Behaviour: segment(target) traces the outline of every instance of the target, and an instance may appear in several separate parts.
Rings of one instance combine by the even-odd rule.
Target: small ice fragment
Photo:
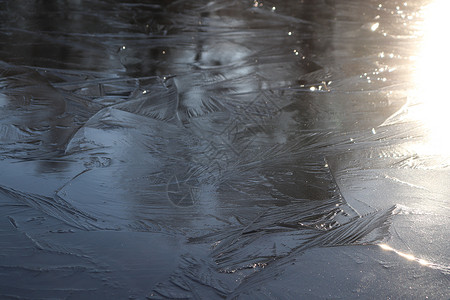
[[[376,134],[376,132],[375,128],[372,128],[372,133],[375,134]]]

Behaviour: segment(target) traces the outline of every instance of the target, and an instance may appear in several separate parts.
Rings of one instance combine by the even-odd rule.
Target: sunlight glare
[[[427,261],[423,259],[416,258],[414,255],[405,253],[397,250],[393,248],[386,244],[379,244],[378,246],[384,250],[393,252],[402,257],[408,259],[406,260],[416,261],[420,263],[422,265],[429,265],[431,264]]]
[[[426,151],[430,154],[439,154],[441,155],[450,153],[449,127],[450,109],[450,98],[448,77],[450,70],[450,44],[448,40],[449,35],[450,1],[446,0],[436,0],[424,8],[423,40],[420,46],[416,62],[414,78],[414,83],[416,87],[411,101],[414,106],[411,110],[412,116],[422,122],[429,131]]]

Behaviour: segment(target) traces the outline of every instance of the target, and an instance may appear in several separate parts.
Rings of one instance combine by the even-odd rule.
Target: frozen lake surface
[[[448,116],[450,99],[446,80],[449,72],[446,20],[450,7],[445,1],[329,0],[269,1],[110,1],[110,0],[0,1],[0,228],[0,299],[332,299],[339,298],[450,299],[450,152]]]

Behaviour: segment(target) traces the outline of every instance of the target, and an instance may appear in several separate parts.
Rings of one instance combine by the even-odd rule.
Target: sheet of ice
[[[447,151],[424,151],[431,130],[412,113],[420,110],[413,75],[427,0],[410,2],[338,0],[308,1],[130,1],[122,3],[111,1],[54,1],[38,2],[0,2],[0,132],[0,296],[14,298],[237,298],[370,298],[375,296],[397,298],[449,298],[449,160]]]

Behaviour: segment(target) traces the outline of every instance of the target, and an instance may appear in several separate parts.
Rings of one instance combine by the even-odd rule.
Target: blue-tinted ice
[[[449,162],[447,154],[425,154],[414,147],[427,139],[427,127],[410,116],[413,65],[411,59],[422,39],[414,30],[421,20],[424,2],[360,1],[353,0],[291,1],[125,1],[53,1],[33,2],[5,1],[0,4],[0,296],[8,298],[156,298],[247,298],[258,299],[331,298],[449,298]]]

